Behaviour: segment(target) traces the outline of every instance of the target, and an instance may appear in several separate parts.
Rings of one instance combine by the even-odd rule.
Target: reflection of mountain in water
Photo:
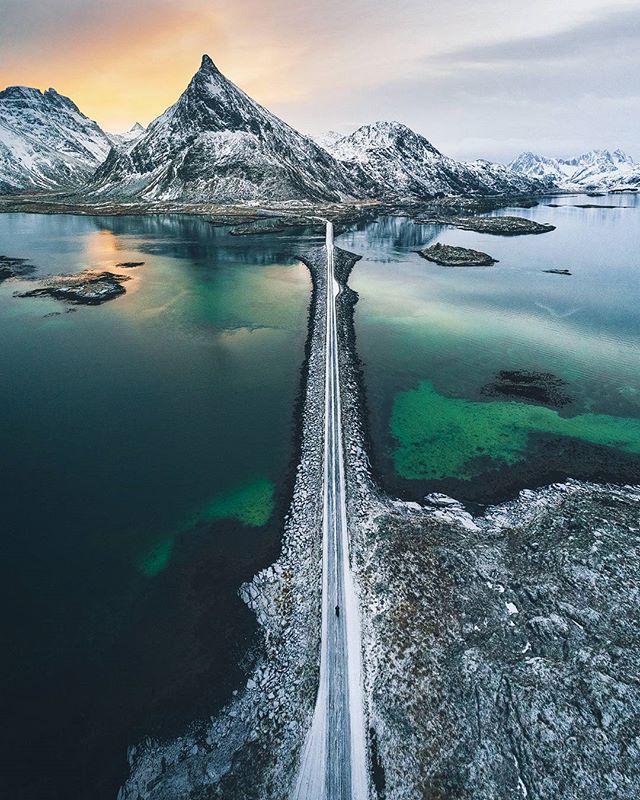
[[[186,260],[193,266],[206,265],[243,261],[263,265],[290,263],[299,252],[313,242],[320,242],[318,235],[302,227],[293,229],[288,233],[261,234],[254,236],[230,236],[228,227],[216,226],[203,219],[178,215],[159,215],[155,216],[119,216],[95,217],[90,219],[99,230],[107,230],[118,236],[130,236],[135,238],[135,248],[144,253]]]
[[[340,237],[339,245],[347,249],[353,246],[356,252],[360,252],[356,247],[354,234],[364,234],[367,244],[367,248],[375,251],[375,260],[382,262],[392,262],[396,260],[396,255],[406,257],[406,251],[423,247],[433,241],[442,230],[443,226],[428,224],[420,224],[406,217],[386,216],[372,222],[360,223]]]

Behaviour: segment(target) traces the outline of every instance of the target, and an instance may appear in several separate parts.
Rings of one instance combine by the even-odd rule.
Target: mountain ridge
[[[100,196],[138,196],[144,199],[178,199],[229,202],[244,200],[277,199],[340,200],[358,195],[360,188],[353,176],[325,151],[250,98],[219,71],[209,56],[204,55],[199,69],[175,104],[154,120],[133,147],[124,152],[112,151],[89,185],[90,192]]]
[[[620,149],[611,151],[607,149],[594,149],[580,155],[568,158],[554,158],[542,156],[530,151],[521,153],[508,166],[519,174],[551,181],[557,184],[560,188],[568,190],[602,190],[640,187],[640,165]]]
[[[71,99],[50,88],[44,92],[32,87],[10,86],[0,92],[0,191],[5,193],[76,186],[84,183],[106,157],[111,147],[111,141],[98,124],[84,115]]]
[[[397,202],[450,195],[476,195],[540,193],[559,188],[570,190],[639,188],[640,166],[620,150],[596,150],[568,159],[552,159],[524,152],[507,166],[483,160],[460,162],[442,153],[425,136],[396,121],[380,121],[361,126],[348,136],[332,133],[316,140],[302,134],[255,101],[222,74],[207,54],[179,98],[145,129],[136,123],[127,133],[107,134],[69,99],[51,89],[44,92],[30,87],[11,86],[0,93],[0,192],[55,190],[86,201],[129,199],[227,203],[273,201],[344,202],[374,199]]]
[[[469,163],[457,161],[443,154],[425,137],[398,121],[379,121],[361,126],[352,133],[339,139],[329,138],[325,146],[337,159],[352,166],[361,168],[377,186],[379,191],[402,196],[430,196],[455,193],[481,194],[542,191],[546,186],[536,178],[516,174],[503,165],[481,160]]]

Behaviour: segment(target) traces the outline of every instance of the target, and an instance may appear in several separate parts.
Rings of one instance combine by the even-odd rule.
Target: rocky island
[[[438,243],[434,245],[424,248],[416,252],[424,258],[437,264],[449,267],[460,267],[491,266],[498,261],[485,253],[471,249]]]
[[[437,218],[432,221],[438,224],[449,225],[464,230],[503,236],[510,236],[547,233],[555,230],[555,226],[549,224],[536,222],[523,217],[507,216],[493,217],[473,216],[467,217],[455,216]]]
[[[56,276],[49,278],[37,288],[18,294],[19,297],[30,297],[47,296],[70,303],[82,305],[99,305],[124,294],[126,290],[122,284],[130,279],[126,276],[107,272],[97,272],[86,270],[77,275],[69,276]]]

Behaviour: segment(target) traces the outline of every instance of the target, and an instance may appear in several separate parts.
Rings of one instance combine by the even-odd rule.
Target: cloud
[[[440,56],[440,60],[456,65],[497,66],[504,68],[508,65],[557,62],[601,55],[617,58],[637,57],[640,41],[640,8],[630,7],[588,20],[565,30],[556,31],[548,34],[514,38],[503,42],[479,45],[456,50],[444,56]]]
[[[640,11],[636,0],[545,0],[517,5],[510,0],[393,0],[251,0],[4,0],[0,35],[0,86],[15,83],[55,88],[71,97],[81,109],[112,131],[126,128],[136,120],[147,123],[176,100],[207,51],[225,74],[255,98],[301,130],[319,133],[331,127],[345,132],[377,118],[398,118],[425,134],[447,153],[468,156],[512,157],[512,143],[557,140],[559,146],[588,140],[634,148],[640,117],[638,97]]]
[[[618,8],[604,11],[559,30],[523,37],[522,32],[501,41],[448,49],[421,58],[421,70],[377,84],[367,95],[335,97],[337,116],[358,124],[360,120],[371,121],[381,116],[397,118],[427,136],[439,149],[462,158],[488,157],[507,162],[524,148],[556,155],[569,155],[596,147],[622,147],[637,157],[640,120],[640,88],[635,78],[640,71],[640,8]]]

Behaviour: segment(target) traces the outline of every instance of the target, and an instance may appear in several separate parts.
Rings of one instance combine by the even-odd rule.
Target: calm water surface
[[[640,198],[633,195],[608,195],[597,199],[580,196],[549,198],[533,209],[503,209],[495,214],[515,214],[556,225],[554,232],[536,236],[500,237],[432,225],[418,225],[405,218],[386,218],[342,235],[338,244],[363,255],[349,282],[361,297],[356,309],[357,347],[363,361],[373,459],[388,489],[413,497],[438,489],[475,503],[511,496],[518,489],[572,476],[604,480],[640,481]],[[502,370],[550,373],[557,379],[566,402],[557,408],[489,396],[487,388]],[[488,252],[500,262],[486,268],[445,268],[424,260],[413,251],[438,241]],[[616,204],[616,208],[576,208],[583,203]],[[546,274],[543,269],[570,269],[572,276]]]
[[[0,215],[0,255],[29,258],[40,274],[74,273],[88,267],[113,270],[120,261],[145,261],[143,268],[130,270],[126,296],[101,306],[63,313],[67,307],[51,299],[14,297],[28,282],[11,280],[0,284],[0,371],[3,389],[2,458],[3,735],[1,772],[10,796],[29,798],[112,798],[126,771],[126,748],[146,735],[177,736],[189,721],[216,712],[251,664],[255,635],[253,617],[237,598],[237,587],[276,555],[293,451],[293,412],[302,364],[310,286],[307,270],[292,257],[302,244],[295,236],[235,238],[199,220],[176,217],[89,218],[74,216]],[[361,297],[356,309],[357,347],[363,361],[373,462],[387,488],[409,497],[440,489],[478,504],[508,496],[521,488],[573,475],[601,480],[640,480],[640,261],[640,204],[636,196],[550,198],[563,207],[503,210],[556,224],[556,231],[540,236],[502,238],[387,217],[340,236],[339,244],[363,255],[349,281]],[[551,373],[562,388],[565,403],[558,408],[488,396],[485,389],[502,369]],[[448,269],[425,261],[413,251],[436,241],[480,249],[500,260],[493,268]],[[574,208],[585,202],[619,205],[613,209]],[[571,277],[543,273],[548,268],[570,269]]]
[[[294,237],[232,237],[202,221],[175,217],[88,218],[75,216],[0,215],[0,254],[30,259],[39,274],[74,273],[88,267],[112,270],[119,261],[145,261],[144,267],[128,270],[127,295],[99,307],[79,307],[71,314],[56,300],[15,298],[14,293],[29,286],[13,279],[0,284],[0,372],[2,379],[1,459],[3,608],[3,776],[14,797],[113,798],[125,770],[126,747],[148,733],[176,735],[188,721],[212,714],[241,682],[255,632],[252,616],[237,598],[237,587],[275,556],[293,451],[293,412],[303,360],[310,286],[307,269],[291,256],[300,250]]]

